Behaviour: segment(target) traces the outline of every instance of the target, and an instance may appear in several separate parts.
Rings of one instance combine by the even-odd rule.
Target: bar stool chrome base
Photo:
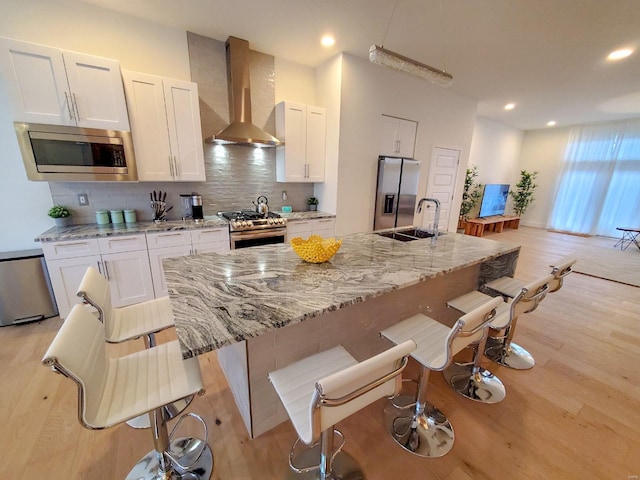
[[[339,451],[332,460],[331,467],[331,480],[364,480],[365,477],[361,467],[357,463],[354,458],[344,451]],[[305,449],[295,457],[295,464],[298,466],[303,465],[309,467],[301,467],[306,468],[316,467],[320,464],[321,448],[320,442],[313,447]],[[290,468],[286,476],[286,480],[321,480],[319,467],[312,470],[298,473]]]
[[[415,395],[401,395],[388,400],[384,410],[385,424],[395,442],[408,451],[419,456],[429,458],[435,458],[443,456],[449,452],[453,446],[454,440],[453,428],[445,415],[429,403],[425,404],[423,413],[416,414],[415,410],[416,400]]]
[[[443,374],[445,379],[452,387],[456,392],[465,397],[475,401],[492,404],[502,401],[506,395],[505,387],[499,379],[489,371],[480,367],[474,367],[472,364],[464,365],[453,363],[443,370]]]
[[[156,480],[161,478],[165,480],[209,480],[212,474],[214,461],[212,452],[209,446],[206,445],[199,458],[193,465],[186,470],[174,467],[167,477],[159,477],[159,467],[158,454],[156,450],[152,450],[145,455],[133,468],[126,477],[126,480]],[[196,453],[202,448],[202,440],[190,437],[174,439],[170,445],[170,450],[174,452],[183,452],[181,458],[188,464],[194,462]]]
[[[508,347],[504,345],[502,341],[489,337],[487,341],[487,345],[484,353],[487,358],[498,364],[512,369],[523,370],[531,369],[535,364],[535,360],[529,352],[515,343],[510,343]]]
[[[166,419],[170,420],[176,417],[186,409],[194,398],[194,394],[190,396],[176,401],[162,407]],[[143,414],[126,422],[128,426],[138,429],[145,429],[150,427],[151,425],[148,414]]]

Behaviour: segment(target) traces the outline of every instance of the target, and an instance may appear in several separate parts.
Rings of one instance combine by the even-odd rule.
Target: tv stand
[[[466,222],[465,229],[465,234],[478,237],[482,237],[485,231],[502,232],[505,227],[507,228],[518,229],[520,217],[518,216],[499,215],[495,216],[481,218],[471,219]]]

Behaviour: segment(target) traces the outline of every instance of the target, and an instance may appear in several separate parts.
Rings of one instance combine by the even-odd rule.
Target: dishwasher
[[[0,326],[15,325],[40,320],[51,317],[56,316],[58,312],[42,250],[38,249],[0,253]]]

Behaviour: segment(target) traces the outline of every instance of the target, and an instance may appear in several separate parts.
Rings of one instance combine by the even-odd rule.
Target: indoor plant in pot
[[[60,227],[65,226],[71,225],[71,218],[72,213],[67,207],[59,205],[55,205],[50,208],[47,215],[54,219],[56,226]]]
[[[316,211],[319,202],[317,198],[312,196],[308,198],[307,202],[310,211]]]
[[[466,169],[466,173],[460,210],[459,216],[458,229],[465,229],[465,224],[469,218],[469,214],[481,197],[481,192],[480,188],[482,185],[475,182],[475,179],[478,175],[478,168],[476,165]]]
[[[538,172],[529,172],[523,169],[520,173],[520,180],[516,185],[515,191],[508,192],[513,200],[513,209],[515,214],[519,217],[523,214],[534,200],[533,194],[537,186],[534,182]]]

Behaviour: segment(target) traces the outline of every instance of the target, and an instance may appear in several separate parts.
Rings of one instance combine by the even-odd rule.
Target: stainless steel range
[[[266,216],[253,210],[240,210],[242,211],[222,212],[217,214],[229,221],[230,229],[230,245],[231,249],[244,248],[254,246],[283,243],[285,242],[286,234],[286,219],[275,213],[269,212]]]

